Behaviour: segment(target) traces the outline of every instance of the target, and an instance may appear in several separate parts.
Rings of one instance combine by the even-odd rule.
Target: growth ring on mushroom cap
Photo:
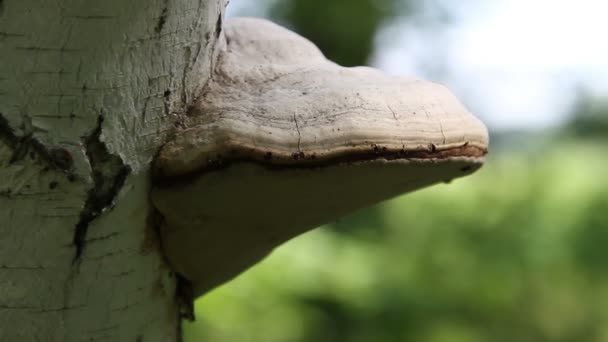
[[[345,68],[328,61],[312,43],[287,29],[261,19],[241,18],[228,20],[225,27],[225,37],[212,78],[183,119],[184,129],[161,149],[153,167],[155,186],[152,196],[155,205],[165,218],[163,237],[166,252],[177,271],[193,281],[197,293],[201,293],[229,279],[259,260],[277,245],[302,232],[352,211],[402,193],[471,173],[481,165],[488,146],[488,135],[485,126],[464,108],[444,86],[413,78],[391,77],[368,67]]]

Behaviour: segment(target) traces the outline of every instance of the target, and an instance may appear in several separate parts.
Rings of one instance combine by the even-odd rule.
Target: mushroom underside
[[[442,159],[400,159],[390,160],[378,159],[316,168],[274,169],[255,163],[235,163],[223,169],[209,172],[168,186],[154,188],[152,198],[155,206],[164,216],[162,239],[165,251],[174,269],[192,282],[197,296],[231,279],[262,259],[274,248],[288,240],[319,225],[331,222],[351,212],[401,194],[472,173],[481,166],[482,159],[473,157],[449,157]]]

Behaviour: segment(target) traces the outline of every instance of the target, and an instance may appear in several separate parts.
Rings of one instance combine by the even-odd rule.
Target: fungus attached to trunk
[[[311,42],[286,29],[264,20],[242,18],[229,20],[224,29],[225,34],[212,79],[181,121],[183,129],[161,149],[154,163],[152,201],[164,218],[161,231],[165,252],[176,271],[191,281],[197,296],[230,279],[266,256],[273,248],[299,234],[358,209],[403,193],[472,173],[481,166],[488,144],[488,134],[483,124],[465,109],[446,87],[419,79],[390,77],[368,67],[345,68],[328,61]]]

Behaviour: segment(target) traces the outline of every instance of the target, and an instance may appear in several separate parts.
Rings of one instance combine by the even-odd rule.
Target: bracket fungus
[[[196,296],[230,279],[265,257],[273,248],[299,234],[351,212],[403,193],[472,173],[482,165],[488,144],[488,130],[443,86],[419,79],[388,76],[377,70],[365,67],[345,68],[331,62],[308,40],[280,26],[261,19],[240,18],[227,20],[213,75],[203,92],[182,118],[182,129],[162,147],[153,165],[153,187],[151,197],[154,205],[163,217],[161,232],[164,250],[174,269],[192,283]]]

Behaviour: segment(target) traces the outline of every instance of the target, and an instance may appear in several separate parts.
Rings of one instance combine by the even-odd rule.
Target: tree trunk
[[[148,172],[151,159],[173,130],[185,108],[200,91],[209,77],[221,28],[225,0],[121,0],[87,1],[0,0],[0,341],[179,341],[181,316],[186,308],[177,293],[178,281],[163,258],[154,225],[154,217],[148,198]]]

